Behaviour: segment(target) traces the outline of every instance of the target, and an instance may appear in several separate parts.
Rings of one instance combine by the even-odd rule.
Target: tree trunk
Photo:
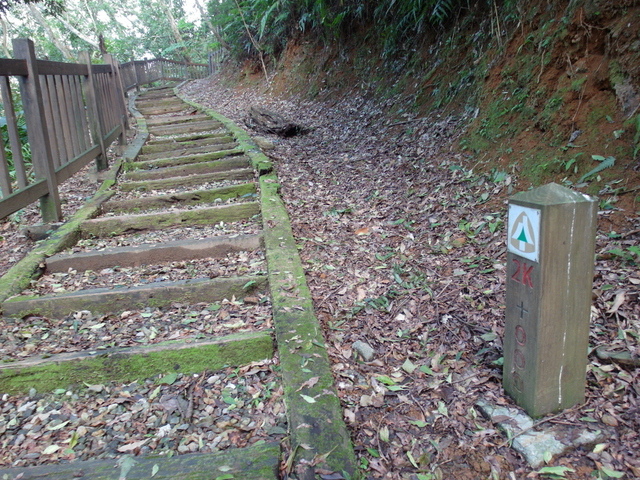
[[[279,114],[260,107],[251,107],[249,111],[248,116],[245,120],[245,123],[248,127],[260,132],[274,134],[284,137],[289,137],[307,133],[309,129],[289,121]]]
[[[169,0],[167,4],[165,1],[161,1],[160,3],[164,9],[168,20],[169,20],[169,25],[176,43],[180,44],[184,44],[184,40],[179,30],[176,22],[172,12],[172,4],[171,0]],[[187,51],[186,47],[183,46],[183,56],[186,63],[192,63]]]
[[[76,61],[69,48],[55,31],[53,27],[49,24],[44,16],[38,8],[32,4],[28,4],[29,8],[35,21],[42,27],[49,38],[60,51],[65,58],[70,61]]]

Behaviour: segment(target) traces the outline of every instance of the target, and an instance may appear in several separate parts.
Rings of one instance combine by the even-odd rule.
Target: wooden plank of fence
[[[104,128],[102,124],[97,103],[95,86],[90,56],[88,52],[82,52],[80,55],[81,60],[87,65],[87,74],[84,78],[83,84],[88,116],[89,125],[93,144],[100,146],[100,154],[96,158],[97,171],[101,171],[107,169],[108,165],[104,140]]]
[[[53,107],[54,99],[50,93],[48,86],[48,76],[40,75],[39,77],[41,90],[43,97],[43,103],[47,125],[50,129],[49,134],[50,145],[54,166],[57,167],[63,164],[59,154],[58,141],[59,138],[55,131],[56,123],[54,118]]]
[[[20,76],[27,75],[28,71],[26,62],[21,59],[0,59],[0,69],[1,75],[6,76]]]
[[[12,154],[17,183],[19,188],[24,188],[27,184],[27,179],[22,152],[22,145],[17,126],[17,118],[15,112],[13,98],[8,77],[2,77],[0,80],[0,90],[5,113],[5,117],[7,122],[7,127]],[[0,68],[2,68],[4,62],[0,62]]]
[[[61,75],[51,76],[55,84],[56,97],[56,101],[59,107],[60,123],[59,129],[62,134],[60,138],[60,142],[64,148],[61,152],[62,160],[61,164],[74,157],[73,146],[70,140],[69,117],[66,107],[66,97]]]
[[[42,217],[45,223],[62,221],[62,214],[60,200],[54,169],[44,111],[38,76],[39,75],[33,41],[26,39],[15,39],[13,42],[14,56],[26,60],[28,75],[19,77],[22,99],[27,125],[27,130],[32,153],[32,160],[37,178],[45,178],[48,192],[40,198]]]
[[[12,192],[11,179],[9,171],[8,166],[5,150],[4,139],[0,137],[0,188],[2,192],[2,196],[5,197],[9,196]]]

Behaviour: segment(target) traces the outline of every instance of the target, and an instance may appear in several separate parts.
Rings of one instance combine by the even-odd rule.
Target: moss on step
[[[196,341],[175,341],[146,346],[113,349],[88,353],[61,354],[47,359],[35,359],[9,364],[0,365],[0,392],[12,394],[26,394],[32,387],[41,392],[51,391],[58,388],[68,388],[75,385],[81,385],[89,379],[91,383],[130,382],[169,372],[192,373],[208,370],[216,370],[226,366],[240,366],[255,361],[267,359],[273,357],[273,340],[269,331],[236,334],[218,338]]]
[[[248,168],[250,165],[248,157],[244,156],[237,156],[211,161],[204,161],[192,163],[188,163],[144,170],[139,170],[128,172],[125,179],[129,181],[154,180],[185,176],[218,172],[223,172],[235,169]]]
[[[176,135],[201,131],[206,131],[219,129],[222,125],[216,121],[206,121],[202,122],[195,122],[182,125],[168,126],[149,126],[148,129],[150,133],[161,136]]]
[[[179,186],[197,186],[203,183],[239,180],[253,180],[254,174],[254,169],[237,169],[225,172],[220,172],[182,177],[176,177],[168,179],[124,182],[119,185],[120,191],[132,191],[136,190],[143,191],[149,191],[163,189],[175,188]]]
[[[242,197],[250,197],[256,194],[256,187],[254,183],[246,183],[244,184],[231,186],[208,190],[197,190],[188,192],[154,196],[119,200],[110,200],[102,204],[103,212],[119,212],[130,211],[137,209],[166,208],[170,206],[189,205],[195,205],[201,203],[211,203],[217,200],[224,201],[230,199]]]
[[[140,215],[128,215],[109,217],[104,217],[88,220],[81,224],[80,229],[82,237],[104,237],[115,236],[133,232],[150,231],[179,226],[202,225],[210,225],[220,222],[231,222],[250,218],[260,213],[259,205],[255,202],[249,202],[238,204],[190,210],[181,210]]]
[[[262,276],[240,276],[225,278],[183,280],[172,282],[160,282],[130,287],[92,289],[63,294],[44,296],[19,296],[4,301],[2,307],[5,315],[21,317],[28,315],[38,315],[53,318],[61,318],[80,310],[88,310],[95,314],[103,314],[121,312],[125,310],[140,310],[147,307],[158,308],[169,305],[173,302],[192,303],[220,301],[234,297],[239,298],[255,290],[263,290],[266,286],[266,278]]]
[[[264,480],[277,480],[280,460],[280,446],[276,443],[262,443],[243,448],[236,448],[210,454],[191,454],[172,456],[137,456],[131,468],[126,474],[126,480],[147,480],[153,477],[153,480],[206,480],[229,479]],[[112,480],[118,477],[118,470],[114,468],[115,460],[74,461],[69,463],[5,469],[0,469],[0,478],[21,478],[28,479],[45,478],[49,480],[67,480],[78,477],[78,472],[83,472],[82,478],[90,478],[94,480]]]

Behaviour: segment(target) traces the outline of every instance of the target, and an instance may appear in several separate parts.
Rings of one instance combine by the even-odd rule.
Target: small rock
[[[251,305],[255,305],[259,304],[259,298],[254,296],[244,297],[244,303],[247,304]]]
[[[368,344],[362,341],[357,341],[353,343],[352,348],[361,356],[363,360],[367,362],[371,361],[374,357],[375,352],[373,348]]]

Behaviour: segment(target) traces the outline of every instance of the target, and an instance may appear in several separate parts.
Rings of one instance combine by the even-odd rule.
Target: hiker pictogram
[[[524,207],[517,205],[510,205],[509,211],[508,244],[509,251],[523,257],[536,262],[538,261],[539,239],[540,211],[536,209]]]

